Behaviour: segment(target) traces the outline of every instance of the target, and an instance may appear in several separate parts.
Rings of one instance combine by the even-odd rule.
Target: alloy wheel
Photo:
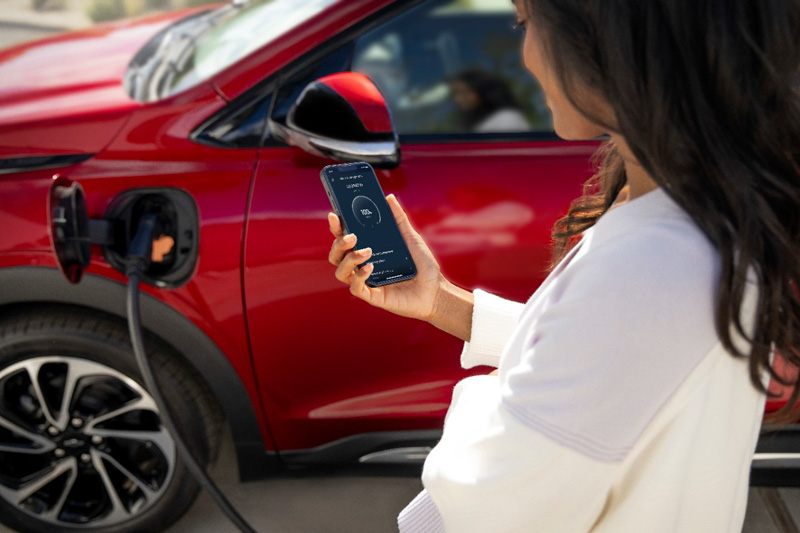
[[[67,527],[86,527],[112,526],[130,520],[156,503],[169,485],[175,468],[175,444],[160,421],[159,411],[150,395],[131,378],[108,366],[77,357],[47,356],[27,359],[11,365],[0,371],[0,497],[21,511],[42,521]]]

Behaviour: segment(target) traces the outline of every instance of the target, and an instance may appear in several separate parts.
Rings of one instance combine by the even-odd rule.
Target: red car
[[[353,298],[335,278],[326,258],[331,239],[324,217],[330,208],[318,174],[332,160],[374,162],[384,191],[398,196],[453,282],[519,300],[527,298],[546,275],[551,228],[590,175],[595,142],[564,142],[553,135],[540,89],[522,66],[509,0],[433,1],[347,0],[273,0],[206,7],[101,26],[0,50],[0,377],[0,521],[26,531],[158,531],[185,512],[197,492],[134,365],[125,324],[125,277],[120,271],[120,250],[98,227],[125,241],[132,222],[147,201],[163,201],[174,218],[168,231],[175,243],[164,263],[152,265],[141,302],[146,339],[176,419],[203,461],[213,461],[224,424],[232,431],[242,479],[255,479],[281,468],[329,463],[413,463],[437,440],[454,383],[467,374],[458,368],[460,342],[428,325],[374,310]],[[82,244],[89,263],[79,284],[68,283],[56,261],[58,186],[80,183],[89,217],[94,245]],[[753,483],[800,485],[800,425],[790,425],[762,439],[754,466]],[[342,88],[360,77],[364,73],[378,86],[392,113],[394,129],[376,133],[353,118],[360,94]],[[308,86],[323,77],[331,100],[319,109],[308,108]],[[492,91],[505,99],[493,108],[514,121],[487,116]],[[66,269],[76,282],[81,272]]]

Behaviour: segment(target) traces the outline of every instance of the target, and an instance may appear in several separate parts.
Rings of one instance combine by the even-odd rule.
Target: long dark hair
[[[778,375],[769,361],[773,344],[792,368],[800,366],[800,305],[797,300],[800,269],[800,0],[524,0],[537,38],[568,97],[586,86],[612,105],[617,123],[608,127],[624,137],[634,155],[658,184],[686,211],[720,252],[721,276],[715,302],[716,330],[725,348],[734,355],[749,357],[750,379],[760,391],[766,391],[760,376],[763,369],[784,386],[794,386],[787,406],[779,412],[781,420],[791,420],[800,410],[791,410],[800,397],[797,382]],[[619,151],[609,144],[597,175],[553,229],[557,258],[607,210],[627,180]],[[753,267],[760,286],[754,332],[747,336],[740,319],[748,268]],[[731,325],[750,341],[749,352],[743,353],[732,342]],[[595,122],[602,123],[571,96],[574,105]]]
[[[469,131],[498,110],[510,108],[519,109],[519,105],[507,82],[500,77],[478,68],[471,68],[460,72],[451,77],[448,81],[460,81],[466,85],[480,97],[480,107],[462,113],[460,126],[465,130]]]

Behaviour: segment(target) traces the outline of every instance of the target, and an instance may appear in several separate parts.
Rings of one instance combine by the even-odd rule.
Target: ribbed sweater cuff
[[[439,512],[426,490],[423,490],[403,510],[398,517],[398,525],[399,533],[444,533],[444,526]]]
[[[476,288],[473,292],[474,298],[471,337],[470,342],[465,342],[461,355],[461,366],[466,369],[482,365],[494,367],[498,367],[503,349],[515,329],[525,304],[504,299]]]

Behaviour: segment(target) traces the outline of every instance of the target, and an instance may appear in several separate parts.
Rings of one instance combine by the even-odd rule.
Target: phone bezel
[[[350,163],[328,165],[323,168],[320,173],[320,177],[324,188],[327,194],[332,207],[338,218],[346,235],[351,232],[344,218],[336,196],[330,186],[327,173],[333,169],[342,170],[354,166],[366,165],[375,177],[380,192],[385,200],[385,194],[381,186],[373,167],[368,162],[354,162]],[[408,252],[413,270],[410,274],[399,276],[401,277],[383,280],[378,282],[372,281],[368,278],[366,284],[371,287],[379,287],[411,279],[415,277],[417,273],[417,269],[407,245],[402,237],[402,232],[401,237],[403,244]],[[370,262],[369,260],[361,264],[357,265],[359,269]],[[393,216],[391,221],[395,222]]]

